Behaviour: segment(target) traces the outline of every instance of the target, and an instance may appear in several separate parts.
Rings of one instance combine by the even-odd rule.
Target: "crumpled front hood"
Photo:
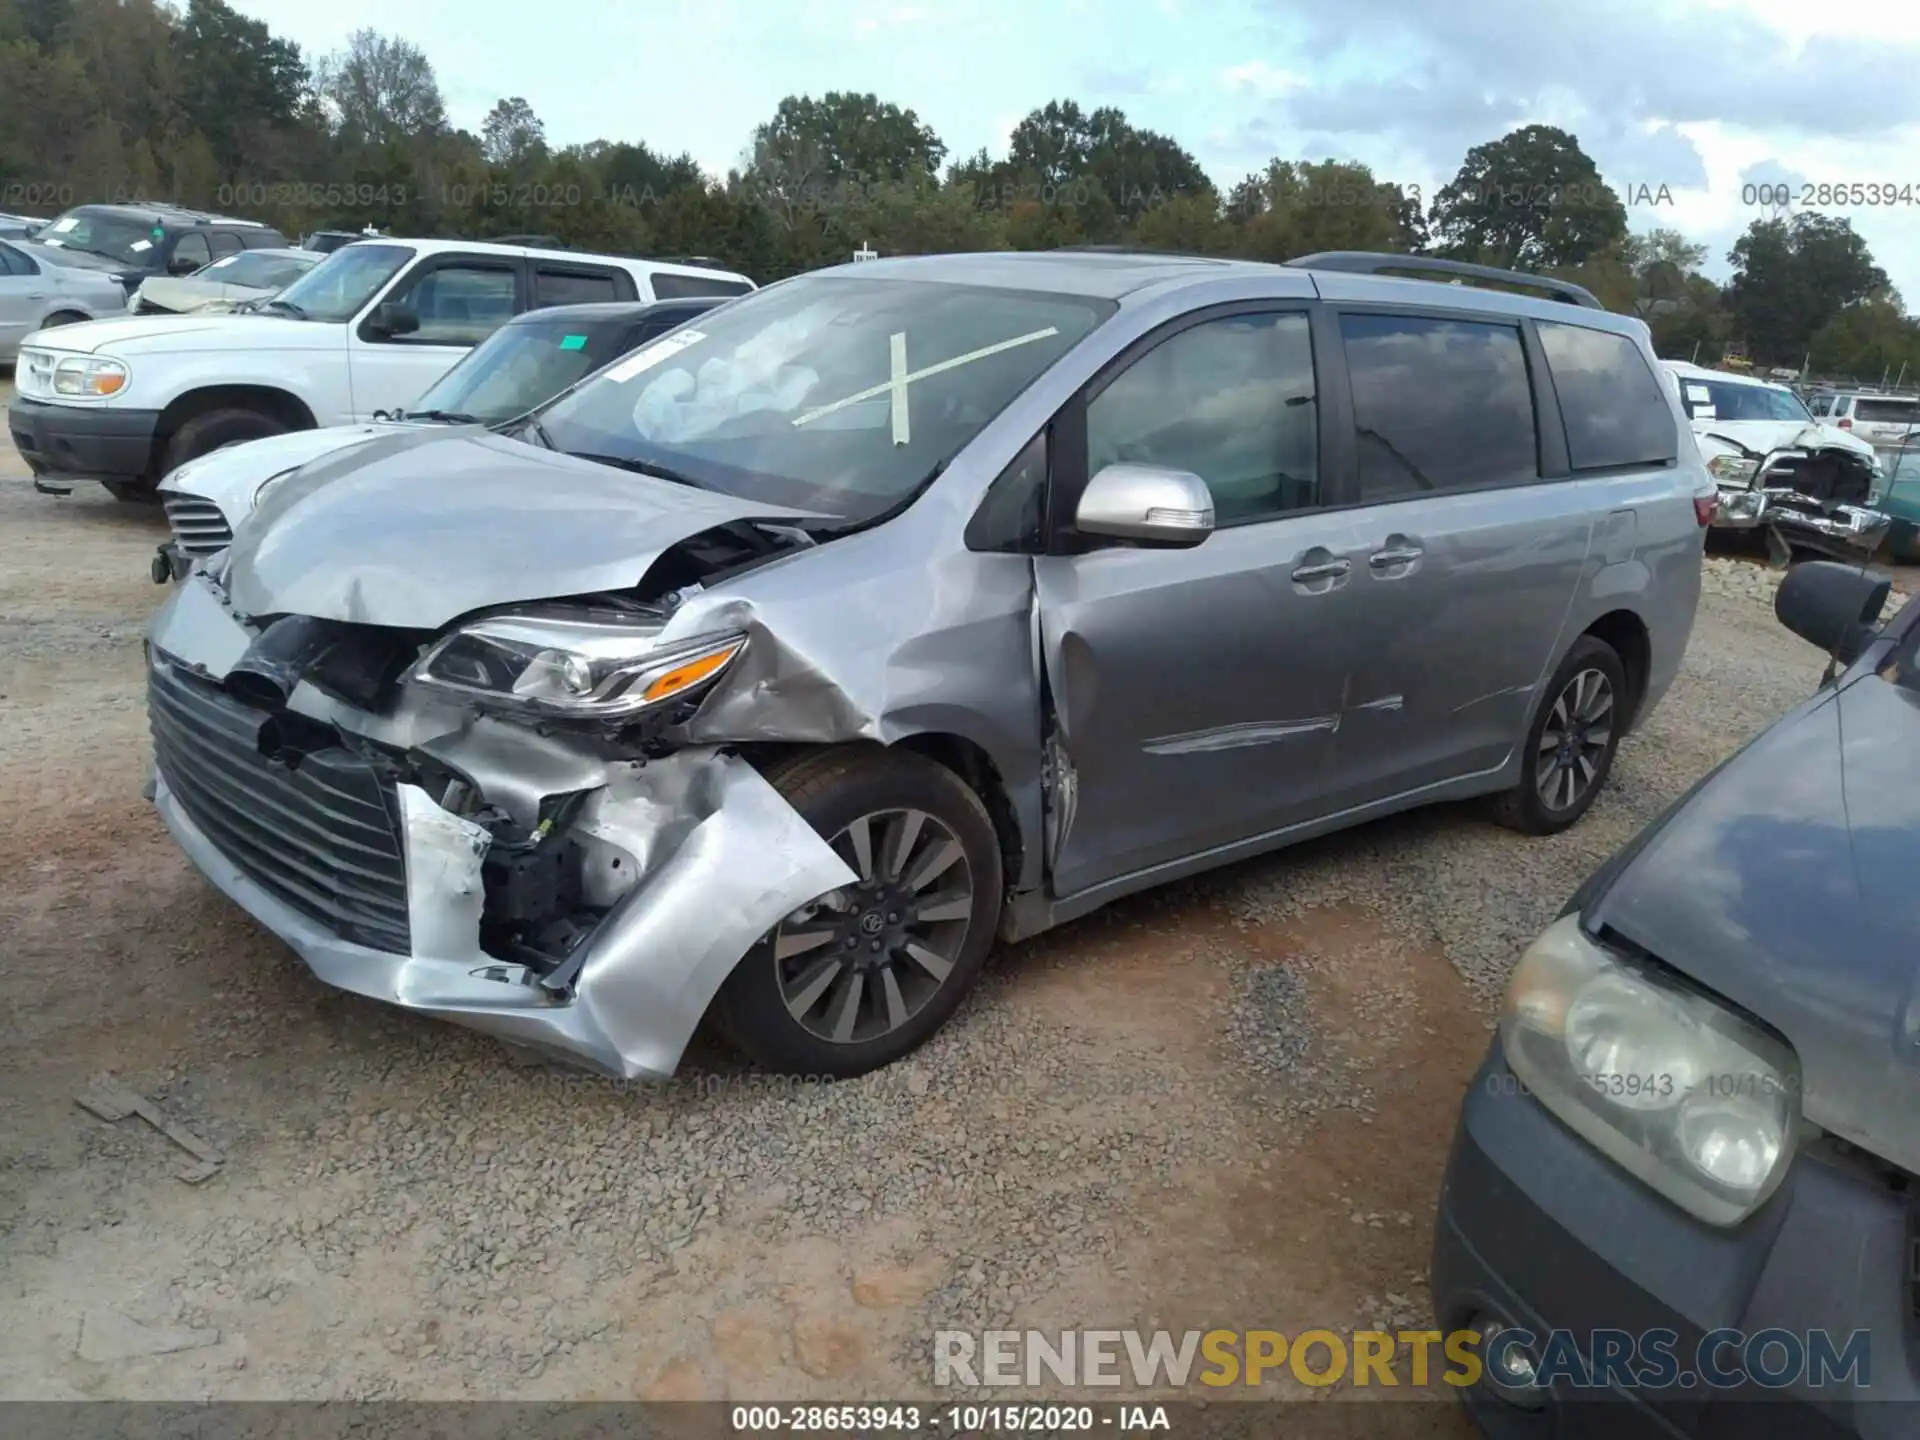
[[[260,508],[235,537],[225,581],[235,607],[248,616],[291,614],[406,628],[438,629],[459,616],[487,607],[632,587],[664,549],[729,521],[815,519],[805,512],[694,489],[467,429],[449,434],[432,427],[407,428],[318,460],[268,491]]]
[[[371,422],[286,433],[220,449],[187,463],[170,473],[157,488],[163,493],[182,493],[210,500],[219,507],[230,525],[235,526],[250,513],[256,490],[271,477],[372,438],[414,428],[403,423]]]
[[[1815,448],[1822,446],[1848,450],[1868,458],[1874,456],[1872,446],[1847,432],[1810,422],[1778,421],[1740,421],[1700,420],[1693,424],[1704,453],[1710,453],[1714,435],[1722,436],[1750,450],[1764,454],[1777,449],[1796,446]]]
[[[1870,673],[1792,713],[1737,756],[1665,823],[1592,909],[1597,920],[1781,1030],[1801,1058],[1804,1112],[1816,1123],[1913,1172],[1920,1168],[1920,886],[1920,696]]]

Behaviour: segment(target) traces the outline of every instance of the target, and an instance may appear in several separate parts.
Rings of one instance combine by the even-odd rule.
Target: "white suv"
[[[175,467],[223,446],[290,431],[358,422],[407,408],[464,353],[515,314],[552,305],[742,294],[756,288],[748,277],[704,266],[463,241],[377,239],[345,245],[254,313],[135,318],[77,324],[34,333],[23,340],[9,422],[13,441],[43,490],[64,493],[71,480],[99,480],[118,498],[142,498]]]

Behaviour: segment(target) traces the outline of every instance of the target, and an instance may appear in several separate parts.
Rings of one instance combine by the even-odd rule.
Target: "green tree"
[[[1572,134],[1552,126],[1528,125],[1470,150],[1455,179],[1435,194],[1428,218],[1446,253],[1463,259],[1528,270],[1583,264],[1623,241],[1627,235],[1625,207]]]
[[[419,46],[363,28],[351,37],[347,46],[322,60],[315,81],[331,110],[338,135],[349,143],[375,146],[440,133],[448,128],[444,102],[432,64]]]
[[[1890,297],[1889,281],[1847,219],[1804,211],[1789,218],[1756,220],[1736,242],[1728,255],[1735,271],[1727,287],[1727,303],[1741,336],[1757,363],[1800,366],[1815,333],[1845,306],[1873,297]]]
[[[830,92],[822,97],[788,96],[780,102],[773,117],[754,129],[748,162],[737,191],[764,205],[776,222],[803,243],[809,233],[818,233],[823,208],[844,205],[848,188],[936,177],[947,148],[913,111],[881,100],[873,94]]]
[[[1821,374],[1850,377],[1861,381],[1878,382],[1883,375],[1920,374],[1920,327],[1889,300],[1872,298],[1844,306],[1814,334],[1809,347],[1811,368]]]
[[[1369,167],[1353,161],[1298,162],[1275,160],[1259,175],[1249,177],[1234,188],[1228,204],[1234,252],[1248,258],[1278,262],[1328,250],[1408,251],[1413,243],[1405,207],[1407,195],[1399,186],[1378,181]]]
[[[184,126],[204,134],[218,165],[233,179],[252,179],[239,173],[248,163],[264,160],[261,130],[288,130],[296,125],[310,80],[297,46],[273,36],[266,23],[240,15],[221,0],[192,0],[173,36],[181,115]]]
[[[524,97],[501,98],[483,121],[480,141],[482,152],[489,163],[515,173],[545,159],[548,153],[544,126]]]

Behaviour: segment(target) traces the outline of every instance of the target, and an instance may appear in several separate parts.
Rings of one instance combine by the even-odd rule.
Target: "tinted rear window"
[[[1854,419],[1868,423],[1886,423],[1905,424],[1920,423],[1920,402],[1905,400],[1859,398],[1855,404]]]
[[[655,299],[673,299],[700,296],[731,296],[749,293],[753,287],[747,283],[716,275],[711,277],[670,272],[653,272],[650,277]]]
[[[1628,337],[1580,326],[1542,321],[1537,327],[1559,402],[1573,468],[1579,470],[1669,463],[1677,457],[1677,428],[1664,393],[1637,345]]]
[[[1351,314],[1340,317],[1353,391],[1362,499],[1369,502],[1526,481],[1538,477],[1538,446],[1532,393],[1519,329],[1503,324],[1375,314]]]
[[[609,271],[589,271],[538,266],[534,278],[534,308],[568,304],[620,301],[637,298],[630,281],[624,288],[620,282],[624,277]]]

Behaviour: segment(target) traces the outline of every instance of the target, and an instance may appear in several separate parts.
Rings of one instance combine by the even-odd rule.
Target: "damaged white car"
[[[1888,533],[1891,519],[1877,509],[1886,478],[1873,446],[1848,432],[1822,425],[1793,391],[1784,385],[1680,362],[1662,362],[1677,383],[1702,456],[1719,490],[1719,506],[1713,524],[1722,530],[1761,531],[1776,561],[1786,563],[1797,549],[1857,560],[1877,549]]]
[[[155,618],[148,646],[155,805],[192,862],[332,983],[617,1076],[667,1077],[709,1013],[761,1065],[802,1074],[852,1076],[903,1055],[951,1016],[998,935],[1015,940],[1156,883],[1415,804],[1489,794],[1507,824],[1544,835],[1576,822],[1604,783],[1618,739],[1656,703],[1677,670],[1697,603],[1707,483],[1639,324],[1561,282],[1491,273],[1559,296],[1550,301],[1365,273],[1410,257],[1315,256],[1294,266],[1066,252],[873,261],[789,280],[718,309],[621,359],[505,435],[427,427],[376,436],[275,481],[230,544],[189,572]]]

